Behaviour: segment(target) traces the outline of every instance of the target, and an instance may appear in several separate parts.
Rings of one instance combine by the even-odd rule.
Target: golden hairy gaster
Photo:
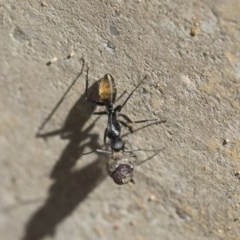
[[[100,101],[104,103],[105,104],[111,103],[115,101],[116,94],[117,92],[113,77],[109,74],[106,74],[103,78],[99,80],[99,97]]]

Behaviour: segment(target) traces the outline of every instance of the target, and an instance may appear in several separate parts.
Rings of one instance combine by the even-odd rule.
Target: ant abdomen
[[[110,103],[114,103],[115,101],[116,96],[117,92],[116,86],[114,80],[114,79],[111,74],[105,74],[105,76],[98,81],[99,85],[98,89],[99,93],[99,100],[105,105],[109,105]]]

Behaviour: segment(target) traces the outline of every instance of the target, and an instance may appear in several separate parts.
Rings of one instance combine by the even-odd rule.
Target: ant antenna
[[[132,95],[137,89],[141,84],[147,77],[147,74],[138,84],[132,91],[126,99],[122,105],[115,107],[119,109],[119,113],[121,110],[125,105],[128,101]]]

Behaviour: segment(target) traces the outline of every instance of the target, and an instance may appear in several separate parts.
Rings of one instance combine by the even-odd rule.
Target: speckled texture
[[[3,240],[74,239],[127,239],[140,240],[167,239],[172,240],[191,239],[240,239],[240,45],[240,0],[198,1],[177,0],[173,1],[152,0],[148,1],[90,1],[85,0],[25,1],[4,0],[0,5],[0,147],[0,235]],[[89,73],[90,85],[108,72],[114,76],[119,95],[125,90],[131,91],[144,75],[147,79],[135,93],[123,111],[134,120],[149,118],[167,119],[167,123],[150,126],[125,137],[126,143],[131,148],[159,149],[166,147],[158,155],[135,169],[135,185],[116,186],[107,175],[105,167],[107,155],[94,153],[87,155],[82,154],[102,147],[106,116],[96,117],[91,114],[91,106],[83,100],[87,63],[90,69]],[[37,130],[44,122],[73,81],[81,71],[81,57],[87,61],[80,77],[40,133],[50,133],[47,138],[36,138]],[[152,152],[137,152],[138,162],[150,156]]]

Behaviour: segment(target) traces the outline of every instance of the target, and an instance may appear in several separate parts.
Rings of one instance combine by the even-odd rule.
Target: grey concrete
[[[96,1],[86,0],[25,1],[3,0],[0,4],[0,133],[0,234],[2,240],[74,239],[131,239],[136,240],[149,239],[240,239],[240,102],[240,0],[201,1],[187,0],[164,1],[160,0],[140,1]],[[44,122],[82,68],[80,60],[83,56],[90,69],[89,75],[91,84],[109,71],[115,78],[119,93],[133,88],[146,73],[149,77],[134,94],[124,110],[134,120],[148,118],[166,119],[167,123],[150,126],[125,137],[127,146],[151,149],[166,148],[152,159],[136,168],[135,185],[116,186],[106,174],[105,167],[107,155],[95,153],[83,156],[82,153],[102,147],[106,116],[97,117],[91,114],[91,107],[83,101],[86,71],[86,64],[81,76],[43,128],[40,133],[53,133],[45,139],[36,137],[37,130]],[[151,156],[152,152],[138,152],[137,156],[139,161]]]

